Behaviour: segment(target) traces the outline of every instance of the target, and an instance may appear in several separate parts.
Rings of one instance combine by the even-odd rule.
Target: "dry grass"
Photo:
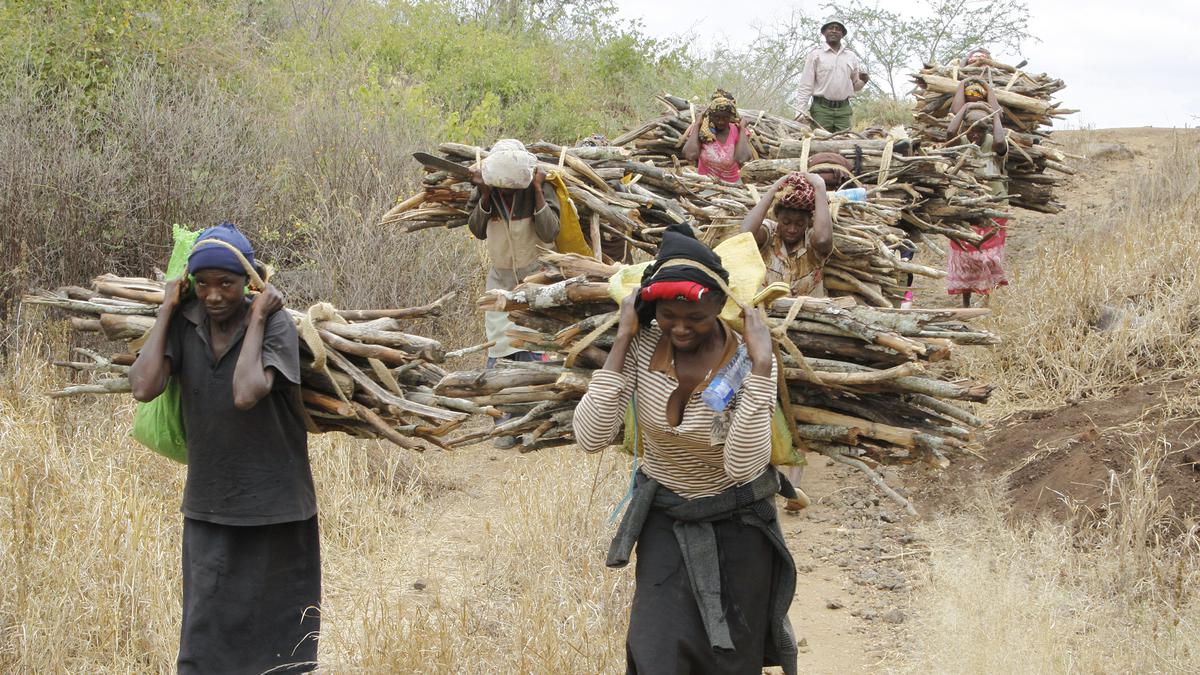
[[[1124,431],[1131,440],[1129,471],[1110,475],[1109,506],[1099,514],[1081,513],[1077,523],[1012,522],[999,483],[979,496],[970,510],[938,519],[922,528],[931,556],[912,599],[917,618],[904,653],[893,654],[891,663],[898,672],[1041,673],[1195,672],[1200,640],[1200,600],[1193,591],[1200,580],[1200,530],[1195,522],[1176,519],[1171,501],[1158,493],[1158,469],[1175,461],[1175,438],[1153,438],[1144,420]],[[1198,363],[1196,330],[1200,317],[1195,301],[1200,288],[1200,269],[1193,262],[1200,243],[1200,172],[1194,135],[1181,135],[1150,175],[1129,179],[1126,188],[1114,196],[1112,208],[1092,220],[1080,217],[1046,241],[1040,252],[1018,270],[1012,291],[998,295],[993,327],[1003,334],[1006,343],[989,352],[970,354],[966,370],[974,376],[1001,383],[999,409],[1060,405],[1067,397],[1104,396],[1137,381],[1194,373]],[[1163,405],[1170,419],[1200,419],[1200,397],[1192,389]],[[1101,331],[1102,316],[1110,325]]]
[[[1112,480],[1110,495],[1113,504],[1106,517],[1086,529],[1046,521],[1014,525],[1004,516],[1005,506],[994,491],[981,495],[971,511],[938,519],[922,529],[932,553],[914,595],[917,620],[904,653],[893,656],[900,672],[993,673],[1193,673],[1200,649],[1200,599],[1195,592],[1200,580],[1200,532],[1195,523],[1174,520],[1169,501],[1160,498],[1154,473],[1168,458],[1170,443],[1165,439],[1159,443],[1131,447],[1133,470]]]
[[[1194,261],[1200,246],[1200,165],[1194,132],[1181,131],[1173,147],[1160,158],[1155,169],[1142,176],[1129,176],[1113,196],[1112,206],[1093,215],[1078,213],[1057,233],[1047,233],[1038,253],[1023,262],[1013,273],[1011,290],[998,294],[992,306],[995,311],[991,327],[1003,336],[1005,343],[993,350],[963,350],[965,372],[978,379],[1000,383],[991,410],[1051,406],[1073,397],[1103,397],[1128,384],[1152,377],[1168,377],[1179,372],[1195,372],[1200,364],[1200,304],[1200,268]]]
[[[479,445],[453,455],[416,455],[334,436],[313,437],[311,449],[320,505],[324,570],[322,664],[331,672],[611,672],[622,668],[624,628],[633,575],[604,568],[608,531],[604,518],[624,488],[624,466],[613,457],[587,457],[571,449],[514,458]],[[180,501],[183,470],[136,445],[127,436],[132,403],[122,397],[52,403],[40,396],[57,378],[35,359],[41,345],[26,343],[27,358],[8,367],[0,389],[0,672],[173,672],[180,608]],[[509,462],[501,473],[490,460]]]

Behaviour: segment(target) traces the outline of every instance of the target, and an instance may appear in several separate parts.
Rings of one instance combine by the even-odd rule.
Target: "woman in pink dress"
[[[685,158],[696,163],[700,174],[711,176],[722,181],[732,183],[740,182],[740,166],[751,158],[747,125],[739,116],[735,99],[728,91],[718,89],[713,95],[709,105],[688,130],[683,152]]]
[[[1002,197],[999,206],[1007,208],[1007,186],[1005,164],[1008,149],[1007,132],[1000,121],[1003,112],[991,87],[979,80],[967,79],[960,84],[952,104],[953,116],[947,130],[953,142],[977,146],[985,164],[976,177],[989,188],[993,196]],[[984,296],[983,305],[987,305],[992,291],[1008,283],[1004,267],[1008,219],[998,217],[971,222],[974,232],[984,238],[978,245],[952,240],[947,263],[947,288],[949,295],[961,295],[963,307],[970,307],[973,293]]]

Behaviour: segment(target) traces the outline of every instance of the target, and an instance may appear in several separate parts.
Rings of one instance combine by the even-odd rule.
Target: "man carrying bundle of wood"
[[[863,68],[859,56],[842,44],[847,34],[845,26],[839,20],[829,20],[820,28],[826,44],[816,48],[808,55],[801,75],[796,104],[801,109],[807,108],[809,116],[824,129],[834,133],[851,129],[852,112],[850,98],[865,86],[869,77]]]
[[[478,170],[472,172],[472,182],[477,186],[469,202],[468,227],[474,236],[485,241],[492,265],[486,279],[486,289],[513,290],[525,277],[539,270],[538,258],[543,247],[553,250],[560,228],[560,201],[534,157],[519,140],[504,139],[496,142]],[[493,368],[497,359],[524,361],[536,360],[532,353],[513,348],[506,333],[513,326],[506,312],[485,312],[486,339],[495,343],[488,349],[487,368]],[[504,437],[495,440],[498,447],[513,447],[515,439]]]
[[[188,276],[168,282],[157,319],[128,375],[136,400],[152,401],[166,389],[169,376],[177,378],[181,392],[181,411],[186,431],[188,468],[183,500],[183,616],[177,666],[179,673],[307,672],[316,669],[321,584],[317,508],[307,449],[307,433],[299,390],[301,380],[298,335],[278,291],[268,284],[252,301],[245,296],[247,265],[253,265],[254,254],[248,240],[230,223],[202,231],[188,259]]]

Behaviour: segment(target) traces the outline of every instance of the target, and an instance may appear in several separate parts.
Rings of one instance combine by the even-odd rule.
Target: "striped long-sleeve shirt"
[[[733,486],[749,482],[765,470],[771,458],[771,422],[777,394],[775,362],[770,377],[748,374],[727,410],[718,414],[707,406],[699,396],[709,382],[704,380],[689,396],[680,425],[674,428],[667,423],[667,401],[680,384],[675,376],[671,346],[655,324],[640,331],[629,346],[622,374],[600,369],[594,373],[586,393],[575,412],[573,424],[577,442],[586,452],[598,452],[609,445],[623,423],[625,411],[636,387],[636,415],[644,452],[642,471],[682,497],[693,498],[713,495]],[[731,359],[742,339],[726,326],[727,341],[721,365]]]

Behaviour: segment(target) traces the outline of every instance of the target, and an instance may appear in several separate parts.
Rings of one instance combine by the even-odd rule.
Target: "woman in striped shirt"
[[[786,614],[794,592],[795,570],[776,519],[774,496],[782,490],[778,474],[769,464],[771,456],[771,420],[776,400],[776,370],[770,334],[760,310],[745,309],[745,340],[718,318],[728,293],[728,275],[714,252],[696,239],[684,224],[666,231],[657,261],[645,272],[641,288],[623,302],[616,340],[603,369],[596,371],[573,419],[577,442],[587,452],[598,452],[610,444],[621,427],[627,406],[633,402],[638,440],[644,456],[631,501],[609,553],[608,566],[626,565],[636,541],[638,550],[635,591],[627,640],[627,673],[756,673],[764,665],[783,665],[786,673],[795,673],[796,644]],[[717,398],[701,396],[714,379],[733,384],[732,400]]]

